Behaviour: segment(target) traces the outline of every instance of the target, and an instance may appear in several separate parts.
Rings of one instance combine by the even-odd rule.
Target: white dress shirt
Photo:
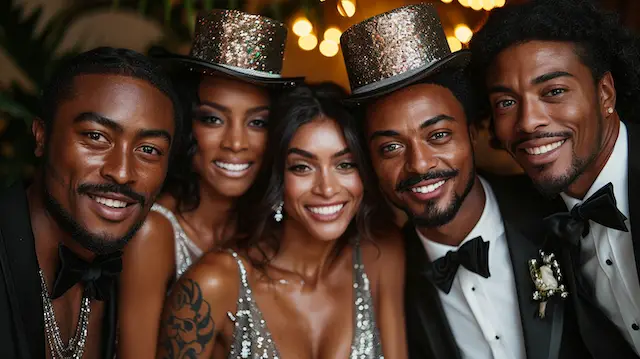
[[[481,217],[471,232],[457,248],[430,241],[418,232],[430,260],[434,261],[445,256],[448,251],[456,250],[464,243],[480,235],[485,242],[490,242],[488,255],[490,278],[485,278],[461,266],[457,272],[450,292],[447,294],[437,288],[449,324],[463,358],[474,359],[526,359],[522,327],[513,271],[502,219],[495,196],[489,184],[479,178],[486,195],[486,200]]]
[[[627,340],[634,348],[637,354],[640,354],[640,287],[634,255],[630,219],[625,222],[629,232],[625,232],[605,227],[589,220],[590,230],[588,235],[581,240],[581,271],[584,277],[589,281],[595,292],[595,299],[603,311],[614,324],[619,328]],[[628,140],[626,126],[621,122],[619,133],[612,154],[584,198],[586,200],[607,183],[611,182],[617,203],[617,208],[629,219],[628,182]],[[562,198],[569,209],[584,202],[562,193]]]

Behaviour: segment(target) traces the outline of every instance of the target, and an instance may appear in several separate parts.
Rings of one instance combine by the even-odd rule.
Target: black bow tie
[[[446,294],[450,292],[455,276],[460,265],[477,274],[485,278],[490,277],[489,265],[488,260],[489,242],[484,242],[480,236],[478,236],[462,245],[457,251],[449,251],[444,257],[440,258],[433,262],[431,268],[427,270],[427,275],[432,282]]]
[[[111,254],[96,256],[92,263],[88,263],[79,257],[63,244],[59,246],[60,267],[54,283],[52,295],[52,300],[61,296],[69,289],[79,282],[85,285],[85,290],[90,297],[102,301],[108,299],[111,291],[111,286],[122,270],[122,252],[116,252]]]
[[[627,219],[622,212],[620,212],[616,206],[616,200],[614,195],[612,182],[597,190],[594,194],[581,204],[575,205],[570,212],[557,213],[545,218],[544,222],[551,234],[558,238],[564,239],[577,246],[580,239],[589,233],[589,219],[606,227],[626,232],[628,231],[625,221]]]

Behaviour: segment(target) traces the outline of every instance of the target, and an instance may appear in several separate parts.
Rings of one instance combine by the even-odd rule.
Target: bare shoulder
[[[232,254],[222,251],[214,251],[206,254],[182,276],[176,287],[180,288],[181,285],[196,286],[201,291],[203,295],[209,302],[228,303],[235,302],[238,293],[239,285],[239,274],[238,263],[236,259]]]
[[[144,256],[149,256],[150,252],[157,254],[167,253],[173,258],[174,244],[174,234],[173,227],[170,221],[162,214],[154,211],[150,211],[141,227],[125,249],[125,255]]]

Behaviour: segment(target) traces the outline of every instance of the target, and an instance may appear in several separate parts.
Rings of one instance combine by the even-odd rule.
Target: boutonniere
[[[562,283],[563,279],[559,264],[552,253],[547,254],[540,249],[540,259],[532,259],[528,262],[531,277],[534,283],[536,289],[533,293],[533,299],[539,303],[538,317],[544,319],[547,301],[553,296],[558,295],[563,299],[567,298],[569,293],[567,292],[564,284]]]

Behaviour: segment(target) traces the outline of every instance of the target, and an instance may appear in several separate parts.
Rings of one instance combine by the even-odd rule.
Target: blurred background
[[[67,57],[79,52],[99,46],[125,47],[145,53],[153,46],[162,46],[174,52],[188,54],[196,13],[214,8],[238,9],[275,18],[287,24],[289,34],[284,65],[284,76],[306,76],[310,82],[333,81],[348,89],[348,82],[339,45],[339,36],[348,27],[367,18],[404,5],[426,1],[435,5],[441,17],[452,51],[464,48],[492,9],[523,0],[239,0],[0,0],[0,188],[19,178],[28,178],[34,171],[33,143],[30,132],[31,121],[37,112],[37,94],[51,72]],[[513,173],[520,171],[505,152],[491,148],[487,130],[481,132],[476,155],[478,166],[488,171],[499,173]],[[605,8],[618,12],[623,23],[636,31],[640,30],[640,0],[599,0]]]

